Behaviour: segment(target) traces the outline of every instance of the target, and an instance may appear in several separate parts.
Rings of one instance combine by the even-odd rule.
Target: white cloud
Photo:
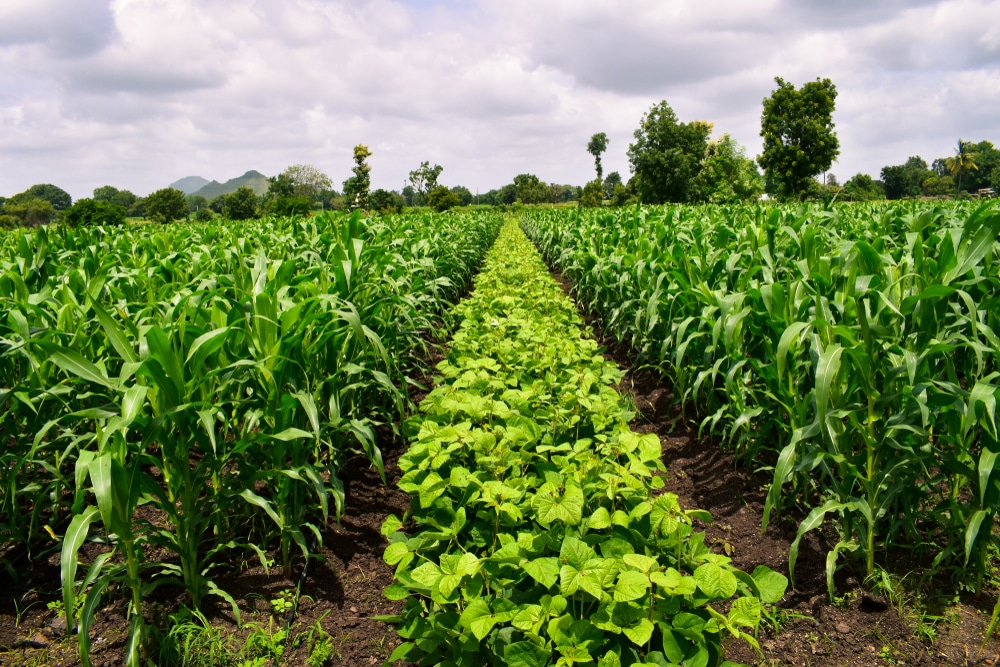
[[[983,0],[889,1],[848,0],[678,1],[518,0],[496,3],[449,0],[114,0],[5,0],[0,7],[0,160],[17,168],[0,170],[0,195],[17,192],[36,182],[54,182],[79,197],[106,183],[145,193],[191,173],[222,181],[254,168],[273,175],[292,163],[315,163],[338,183],[350,175],[352,147],[359,142],[371,146],[374,187],[400,188],[408,172],[427,159],[445,166],[441,181],[485,190],[502,185],[518,173],[531,172],[548,181],[581,183],[593,177],[593,163],[584,148],[591,134],[603,130],[611,138],[604,169],[629,174],[625,152],[643,112],[665,98],[683,120],[705,119],[758,153],[761,103],[780,76],[799,85],[817,77],[830,77],[839,88],[836,121],[843,153],[833,170],[843,179],[861,170],[876,176],[881,167],[920,153],[928,160],[950,153],[955,139],[1000,139],[1000,4]]]

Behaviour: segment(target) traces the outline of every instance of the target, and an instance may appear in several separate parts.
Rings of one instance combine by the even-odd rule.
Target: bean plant
[[[733,567],[727,557],[710,552],[694,522],[711,520],[706,512],[681,508],[675,494],[664,493],[659,437],[632,433],[626,422],[632,417],[614,388],[623,373],[599,355],[596,341],[583,335],[582,322],[521,231],[510,222],[489,255],[472,296],[454,311],[461,325],[449,345],[448,358],[437,366],[441,378],[407,426],[412,445],[400,462],[400,488],[412,494],[413,533],[402,532],[403,518],[390,517],[382,528],[390,541],[383,558],[396,567],[396,580],[385,595],[406,602],[401,614],[393,618],[404,641],[389,659],[425,664],[533,666],[595,664],[605,667],[636,664],[722,665],[726,639],[742,639],[756,647],[755,633],[764,605],[782,598],[787,579],[763,566],[748,574]]]

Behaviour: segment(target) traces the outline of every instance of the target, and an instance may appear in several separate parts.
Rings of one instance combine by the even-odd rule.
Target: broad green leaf
[[[696,569],[693,576],[699,588],[708,596],[713,599],[729,599],[735,594],[738,582],[735,576],[724,567],[713,563],[704,563]]]

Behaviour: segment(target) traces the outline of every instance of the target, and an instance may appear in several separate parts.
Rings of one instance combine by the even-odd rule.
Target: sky
[[[371,148],[372,188],[400,189],[423,160],[444,167],[438,182],[482,192],[510,183],[516,174],[533,173],[544,181],[581,185],[594,177],[594,164],[585,147],[594,132],[610,137],[603,170],[630,177],[626,152],[644,113],[665,99],[681,121],[706,120],[714,124],[714,136],[731,133],[753,157],[761,151],[760,114],[777,75],[798,86],[817,78],[831,78],[838,90],[834,120],[842,152],[830,170],[842,182],[860,171],[878,177],[880,169],[918,154],[928,161],[953,154],[957,140],[1000,142],[1000,2],[994,0],[105,0],[0,0],[0,197],[15,194],[36,183],[54,183],[78,199],[107,184],[143,195],[189,175],[224,181],[254,169],[271,177],[293,164],[313,164],[329,175],[337,188],[351,173],[353,146],[363,143]]]

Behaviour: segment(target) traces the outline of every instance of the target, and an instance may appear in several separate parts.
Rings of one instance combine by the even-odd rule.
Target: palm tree
[[[956,151],[956,155],[945,160],[947,169],[954,175],[957,176],[957,187],[956,192],[961,192],[962,175],[971,170],[979,170],[974,161],[979,156],[971,150],[972,144],[959,139]]]

